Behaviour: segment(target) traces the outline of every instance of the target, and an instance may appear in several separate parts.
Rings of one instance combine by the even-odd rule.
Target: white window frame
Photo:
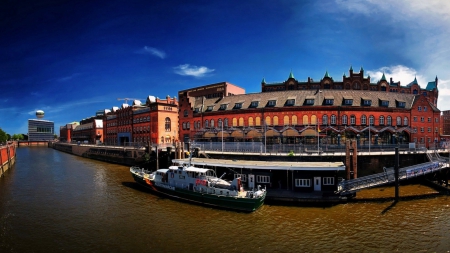
[[[311,179],[295,179],[295,187],[311,187]]]
[[[335,178],[333,177],[323,177],[323,185],[334,185]]]
[[[242,182],[247,182],[247,174],[234,174],[234,178],[236,178],[240,177]]]
[[[260,175],[256,175],[256,183],[270,183],[270,176]]]

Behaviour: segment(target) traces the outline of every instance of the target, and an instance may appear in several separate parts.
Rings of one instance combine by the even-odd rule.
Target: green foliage
[[[292,149],[288,154],[288,156],[292,156],[290,157],[294,156],[294,152]]]
[[[7,136],[6,132],[4,132],[0,127],[0,143],[4,143],[8,140],[8,136]]]
[[[15,135],[11,136],[11,139],[16,140],[23,140],[24,138],[23,134],[13,134]]]

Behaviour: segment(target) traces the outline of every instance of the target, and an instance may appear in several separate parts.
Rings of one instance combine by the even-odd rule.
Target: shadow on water
[[[395,201],[381,212],[382,215],[383,213],[383,215],[393,208],[398,202],[396,199]]]
[[[123,187],[124,186],[132,189],[135,190],[147,193],[152,193],[152,191],[139,184],[135,182],[122,182]]]

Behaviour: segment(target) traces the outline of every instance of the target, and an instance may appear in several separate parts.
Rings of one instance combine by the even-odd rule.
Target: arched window
[[[366,116],[364,115],[362,115],[361,118],[361,125],[366,125],[367,124],[366,120]]]
[[[342,118],[342,123],[343,125],[347,125],[348,123],[348,119],[347,115],[343,115]]]
[[[244,118],[240,117],[242,118],[239,118],[239,126],[244,126]]]
[[[351,125],[355,125],[356,123],[356,119],[355,115],[351,115],[350,118],[350,123]]]
[[[329,122],[333,125],[336,125],[336,115],[332,115],[331,118],[331,122]]]
[[[311,124],[313,125],[317,124],[317,119],[316,115],[312,115],[311,118]]]
[[[266,125],[271,125],[271,118],[268,116],[267,115],[265,122]]]
[[[222,119],[218,119],[218,127],[223,127],[222,123]]]
[[[161,143],[164,143],[164,137],[161,137]]]
[[[408,118],[406,117],[404,117],[404,121],[403,125],[406,126],[408,126]]]
[[[390,126],[392,125],[392,120],[391,116],[388,116],[387,119],[387,125]]]
[[[328,116],[327,115],[323,115],[322,118],[322,125],[328,125]]]
[[[224,121],[224,126],[227,127],[228,127],[228,118],[225,118]]]
[[[184,117],[188,117],[188,111],[186,110],[184,110]]]
[[[212,120],[211,118],[210,123],[211,128],[214,128],[215,127],[214,123],[215,123],[213,119]]]
[[[273,119],[273,125],[276,126],[279,124],[278,120],[278,116],[274,116]]]
[[[171,119],[168,117],[166,117],[165,120],[165,130],[166,132],[170,132],[171,130]]]
[[[187,122],[187,129],[190,129],[190,122]],[[148,128],[148,130],[149,130],[149,129]]]
[[[255,125],[257,126],[261,126],[261,118],[260,117],[256,117],[255,120]]]
[[[253,126],[253,117],[249,117],[248,120],[248,126]]]
[[[186,129],[186,122],[183,122],[182,124],[182,128],[183,130]]]
[[[303,117],[303,125],[308,125],[309,123],[308,117],[309,116],[305,115]]]
[[[295,125],[293,126],[298,125],[298,120],[296,115],[293,115],[292,118],[292,125]]]
[[[379,119],[379,125],[384,125],[385,124],[384,121],[384,116],[380,116]]]
[[[283,124],[286,125],[284,126],[289,125],[289,116],[285,115],[283,119]]]
[[[373,115],[370,115],[369,118],[369,125],[374,125],[375,120]]]
[[[402,120],[400,116],[398,116],[396,122],[396,124],[397,126],[401,126]]]
[[[237,126],[237,118],[233,118],[232,121],[232,126],[235,127]]]
[[[208,128],[209,126],[209,121],[207,120],[205,120],[204,125],[205,128]]]

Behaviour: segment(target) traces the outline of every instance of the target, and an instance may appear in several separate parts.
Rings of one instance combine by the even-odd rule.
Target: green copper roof
[[[407,85],[407,87],[410,87],[415,84],[418,85],[418,80],[417,82],[416,76],[415,78],[412,82]]]
[[[325,77],[330,78],[329,73],[328,75],[328,71],[327,70],[324,76],[325,79]]]
[[[382,77],[380,81],[387,81],[385,76],[384,71]]]
[[[289,76],[289,78],[293,78],[294,80],[294,74],[293,76],[292,69]]]
[[[426,90],[431,91],[434,89],[437,89],[436,81],[432,81],[434,82],[428,82],[427,87],[426,85]]]
[[[350,71],[353,71],[353,69],[351,65],[350,67]]]
[[[261,83],[265,84],[266,83],[265,78],[263,78]]]
[[[344,71],[343,75],[344,79],[346,77],[346,73]]]
[[[364,70],[362,66],[361,65],[360,72],[363,72]]]

